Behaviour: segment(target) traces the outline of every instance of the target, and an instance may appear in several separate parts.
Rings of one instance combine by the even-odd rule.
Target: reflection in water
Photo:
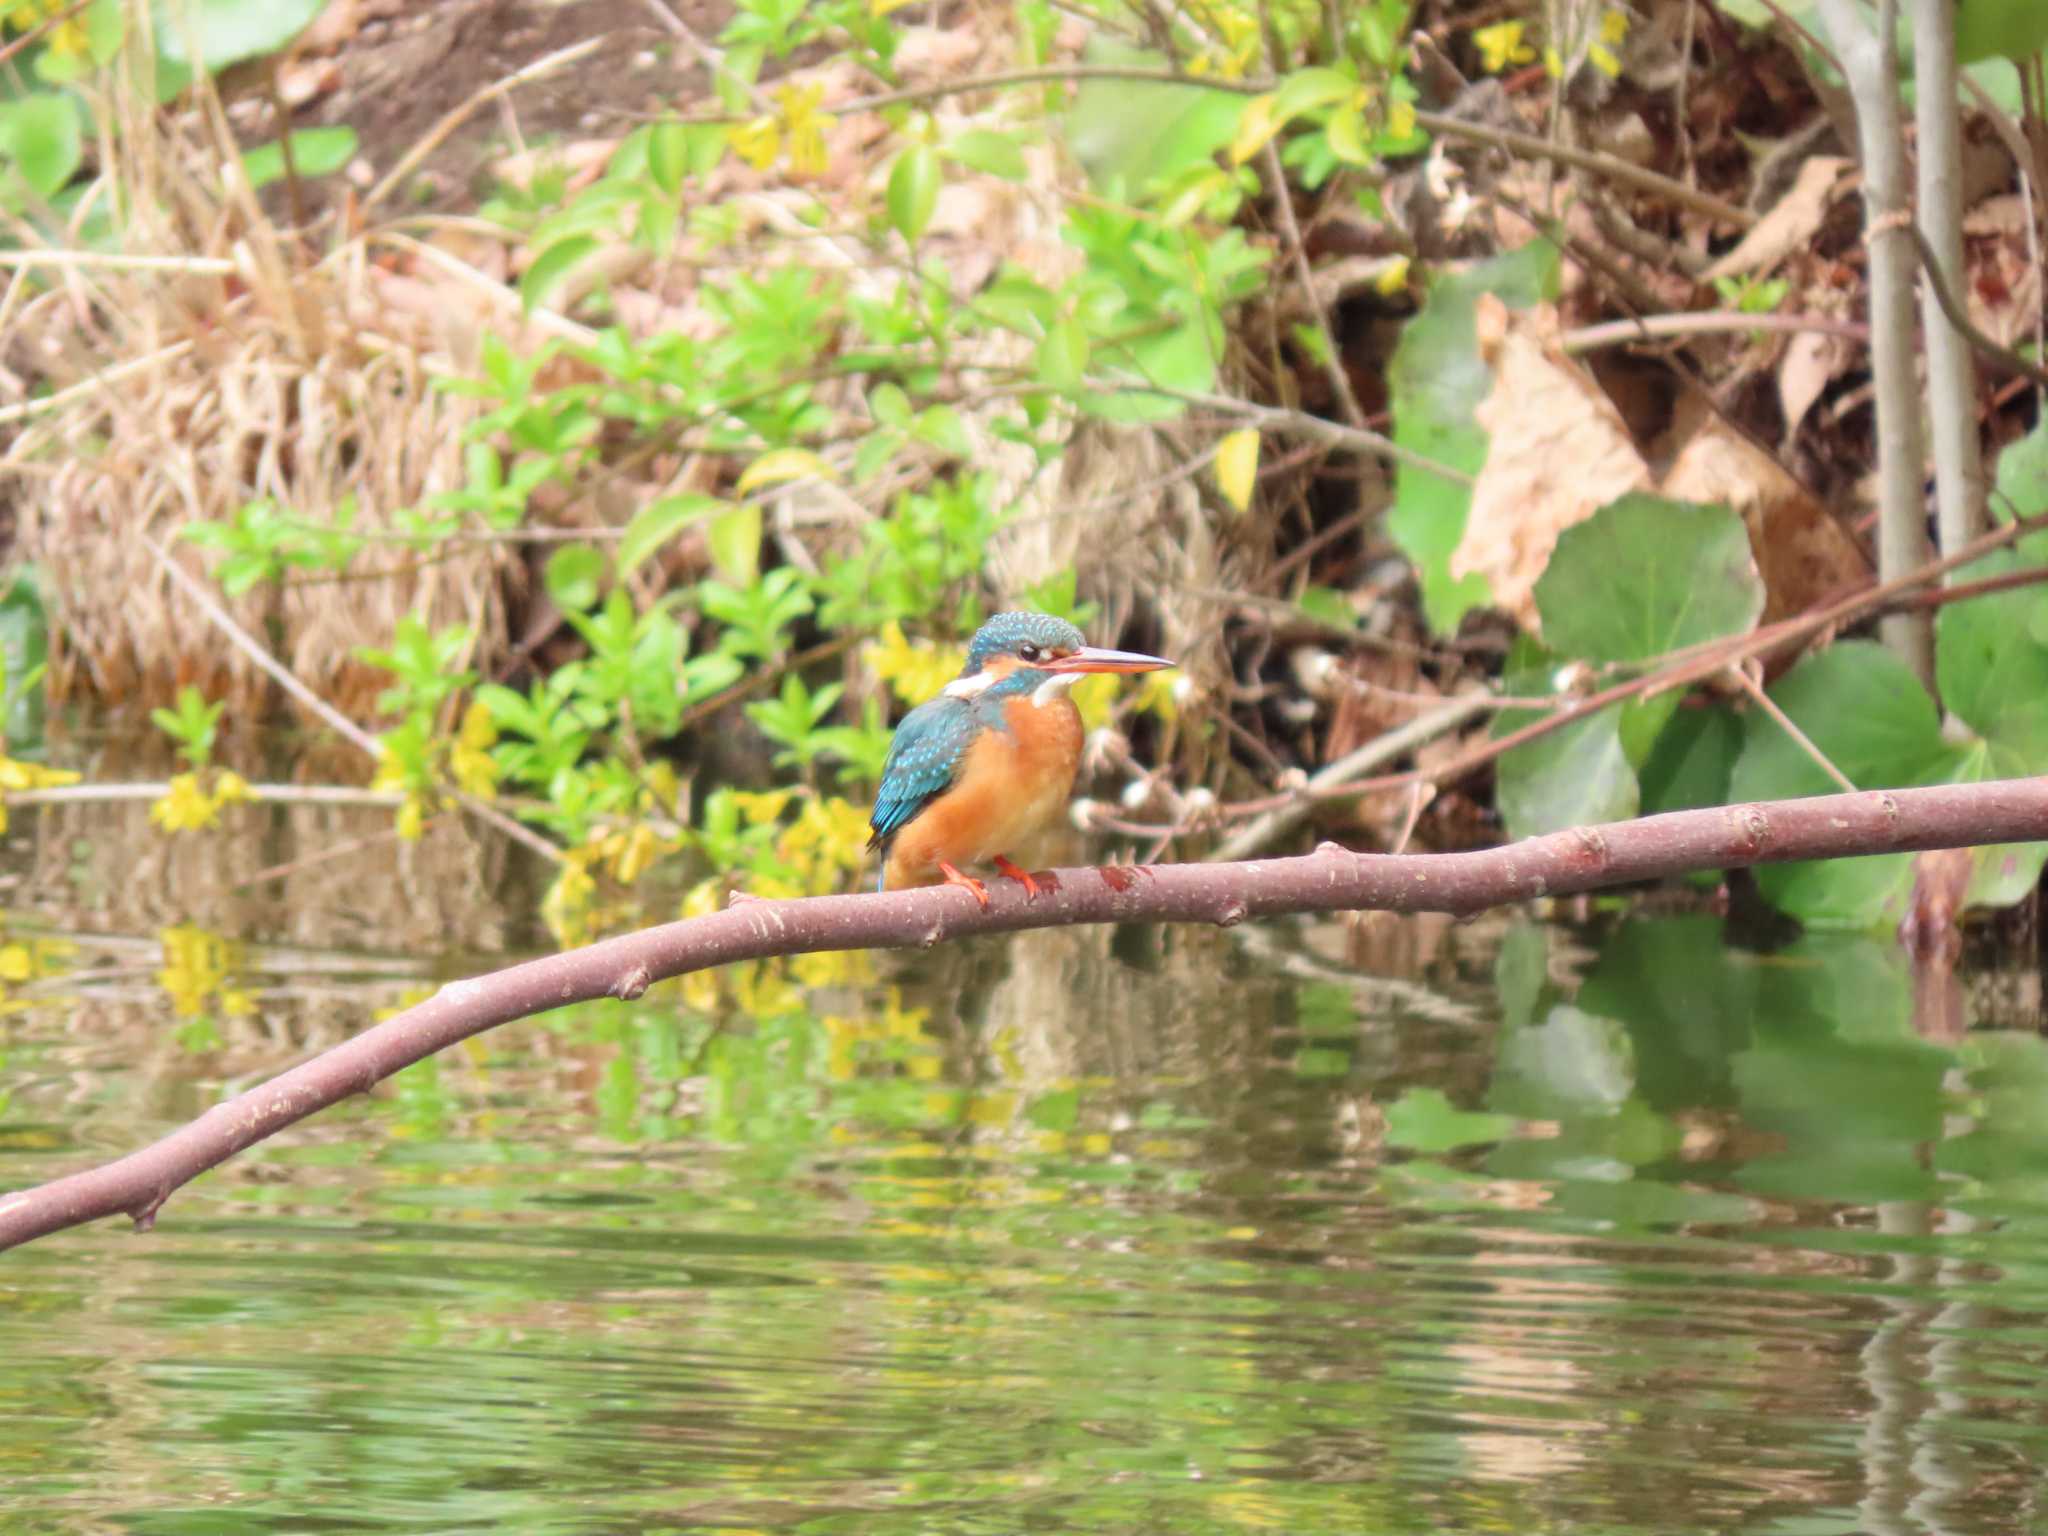
[[[1627,921],[1594,942],[1527,925],[1346,923],[1042,933],[931,952],[752,966],[498,1031],[266,1146],[179,1196],[146,1238],[109,1224],[0,1257],[0,1506],[6,1531],[1504,1531],[2005,1532],[2028,1524],[2048,1435],[2048,1057],[2037,1034],[1984,1029],[1942,1046],[1915,1034],[1911,981],[1881,944],[1814,937],[1767,955],[1726,951],[1711,919]],[[81,921],[6,1018],[0,1183],[20,1184],[150,1136],[306,1043],[269,1005],[318,968],[179,941],[225,968],[182,1020],[171,980],[147,984],[140,937],[91,938]],[[331,955],[331,973],[388,974],[391,994],[432,969]],[[97,1007],[113,978],[128,990],[118,1019]]]

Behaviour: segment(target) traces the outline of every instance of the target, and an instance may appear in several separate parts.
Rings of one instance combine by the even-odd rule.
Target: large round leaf
[[[1870,642],[1844,642],[1805,659],[1769,691],[1774,702],[1859,790],[1949,782],[1968,772],[1969,750],[1943,740],[1934,704],[1909,668],[1886,650]],[[1756,876],[1769,901],[1805,922],[1826,926],[1871,927],[1901,915],[1912,882],[1910,854],[1762,867]],[[1837,792],[1840,786],[1767,713],[1756,709],[1747,717],[1744,745],[1730,781],[1734,800],[1768,800]]]
[[[1937,682],[1947,709],[1983,737],[1989,748],[1992,776],[2025,776],[2048,771],[2048,649],[2036,635],[2046,589],[2036,586],[1994,592],[1943,607],[1937,619]],[[1958,573],[1966,580],[1993,577],[2028,568],[2031,564],[2012,552],[1998,552]]]
[[[1404,329],[1388,372],[1395,441],[1403,447],[1453,469],[1476,475],[1485,463],[1489,438],[1474,414],[1493,388],[1493,377],[1479,353],[1473,310],[1480,295],[1490,292],[1512,307],[1526,307],[1556,294],[1559,260],[1556,246],[1538,241],[1463,272],[1443,277],[1432,286],[1425,307]],[[1428,623],[1440,634],[1454,629],[1465,612],[1492,599],[1486,581],[1477,574],[1454,580],[1448,566],[1464,535],[1471,499],[1470,486],[1404,462],[1396,467],[1396,495],[1388,517],[1388,532],[1417,568]]]
[[[290,42],[322,12],[327,0],[187,0],[181,4],[158,0],[153,19],[158,48],[165,58],[182,63],[201,62],[208,70],[217,70],[242,59],[274,53]]]
[[[1629,819],[1637,813],[1640,790],[1620,739],[1621,707],[1617,704],[1510,751],[1499,760],[1495,801],[1510,833],[1517,838],[1536,836],[1573,827]],[[1502,717],[1501,727],[1508,730],[1536,716],[1521,714]]]
[[[1608,504],[1583,521],[1564,530],[1534,591],[1547,646],[1563,655],[1601,663],[1638,663],[1689,645],[1748,632],[1761,614],[1765,596],[1742,520],[1727,509],[1668,500],[1636,492]]]

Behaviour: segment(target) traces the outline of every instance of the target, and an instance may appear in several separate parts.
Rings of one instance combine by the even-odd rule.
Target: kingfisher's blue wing
[[[911,710],[897,727],[885,765],[871,821],[873,831],[870,846],[884,843],[951,785],[980,725],[970,704],[963,699],[941,696]]]

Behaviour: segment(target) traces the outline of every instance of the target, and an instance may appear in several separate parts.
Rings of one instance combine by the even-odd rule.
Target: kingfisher
[[[1087,646],[1078,627],[1042,612],[1009,612],[993,616],[974,634],[962,673],[939,696],[908,712],[894,733],[871,818],[870,848],[882,851],[877,891],[943,883],[963,886],[985,910],[990,903],[983,883],[962,872],[962,865],[989,864],[1035,899],[1041,882],[1008,858],[1058,819],[1070,796],[1080,762],[1085,731],[1067,689],[1086,674],[1147,672],[1175,665],[1157,656]]]

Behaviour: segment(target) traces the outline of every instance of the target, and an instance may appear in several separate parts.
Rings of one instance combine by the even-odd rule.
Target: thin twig
[[[1606,322],[1566,331],[1561,338],[1563,350],[1571,356],[1614,345],[1700,334],[1723,334],[1755,331],[1828,334],[1868,342],[1870,329],[1863,323],[1836,317],[1804,314],[1746,314],[1735,311],[1704,311],[1652,315]]]
[[[0,267],[15,268],[59,267],[110,270],[167,271],[195,275],[221,276],[233,274],[239,269],[234,261],[219,257],[134,254],[51,248],[0,250]]]
[[[1292,204],[1291,188],[1274,141],[1270,138],[1263,147],[1262,158],[1270,185],[1269,189],[1288,247],[1289,256],[1306,305],[1321,340],[1321,363],[1346,420],[1355,429],[1366,430],[1366,416],[1354,392],[1324,306],[1318,300],[1300,226]]]
[[[426,134],[414,144],[386,176],[371,189],[362,200],[361,209],[365,213],[389,196],[451,135],[478,110],[523,85],[546,76],[594,52],[607,41],[602,33],[541,57],[481,89],[442,116]]]
[[[1300,410],[1257,403],[1214,393],[1181,390],[1135,381],[1128,387],[1130,392],[1156,394],[1320,440],[1420,469],[1467,487],[1477,484],[1474,476],[1406,448],[1377,432],[1336,422]]]
[[[1535,136],[1498,128],[1436,112],[1416,111],[1416,124],[1438,135],[1488,144],[1527,159],[1553,161],[1592,173],[1683,206],[1723,224],[1745,229],[1756,222],[1755,214],[1612,155],[1551,142]]]
[[[1755,214],[1612,155],[1553,144],[1538,137],[1470,121],[1443,113],[1416,111],[1416,123],[1434,134],[1487,144],[1525,158],[1569,165],[1669,200],[1724,224],[1746,229],[1756,221]],[[1253,96],[1277,89],[1279,80],[1193,76],[1175,71],[1134,67],[1074,64],[995,72],[848,100],[829,107],[836,116],[902,105],[918,105],[966,93],[1020,85],[1105,80],[1175,86]],[[742,120],[731,113],[691,114],[670,121],[731,124]]]
[[[2005,371],[2023,376],[2040,386],[2048,387],[2048,369],[1995,341],[1974,324],[1948,284],[1932,246],[1916,223],[1901,221],[1901,226],[1911,235],[1922,273],[1945,318],[1979,354]]]
[[[1817,766],[1845,791],[1854,793],[1858,788],[1764,690],[1754,675],[1753,663],[1745,662],[1728,667],[1725,672],[1747,695]]]
[[[376,763],[384,761],[382,745],[283,666],[222,607],[198,580],[185,571],[151,535],[140,531],[134,535],[152,554],[172,581],[234,645],[290,695],[318,716]],[[554,862],[563,862],[564,854],[547,839],[473,795],[458,790],[456,799],[468,813]]]
[[[116,783],[80,784],[11,791],[0,796],[8,810],[25,807],[160,800],[171,792],[170,783],[162,781],[131,781]],[[334,806],[397,809],[406,799],[402,792],[344,786],[261,783],[245,785],[244,797],[252,802],[272,804]]]
[[[1284,836],[1308,817],[1317,798],[1466,724],[1492,709],[1492,701],[1482,692],[1447,700],[1442,706],[1374,739],[1318,771],[1288,803],[1270,810],[1228,838],[1208,856],[1208,862],[1230,862],[1250,857],[1279,837]]]

